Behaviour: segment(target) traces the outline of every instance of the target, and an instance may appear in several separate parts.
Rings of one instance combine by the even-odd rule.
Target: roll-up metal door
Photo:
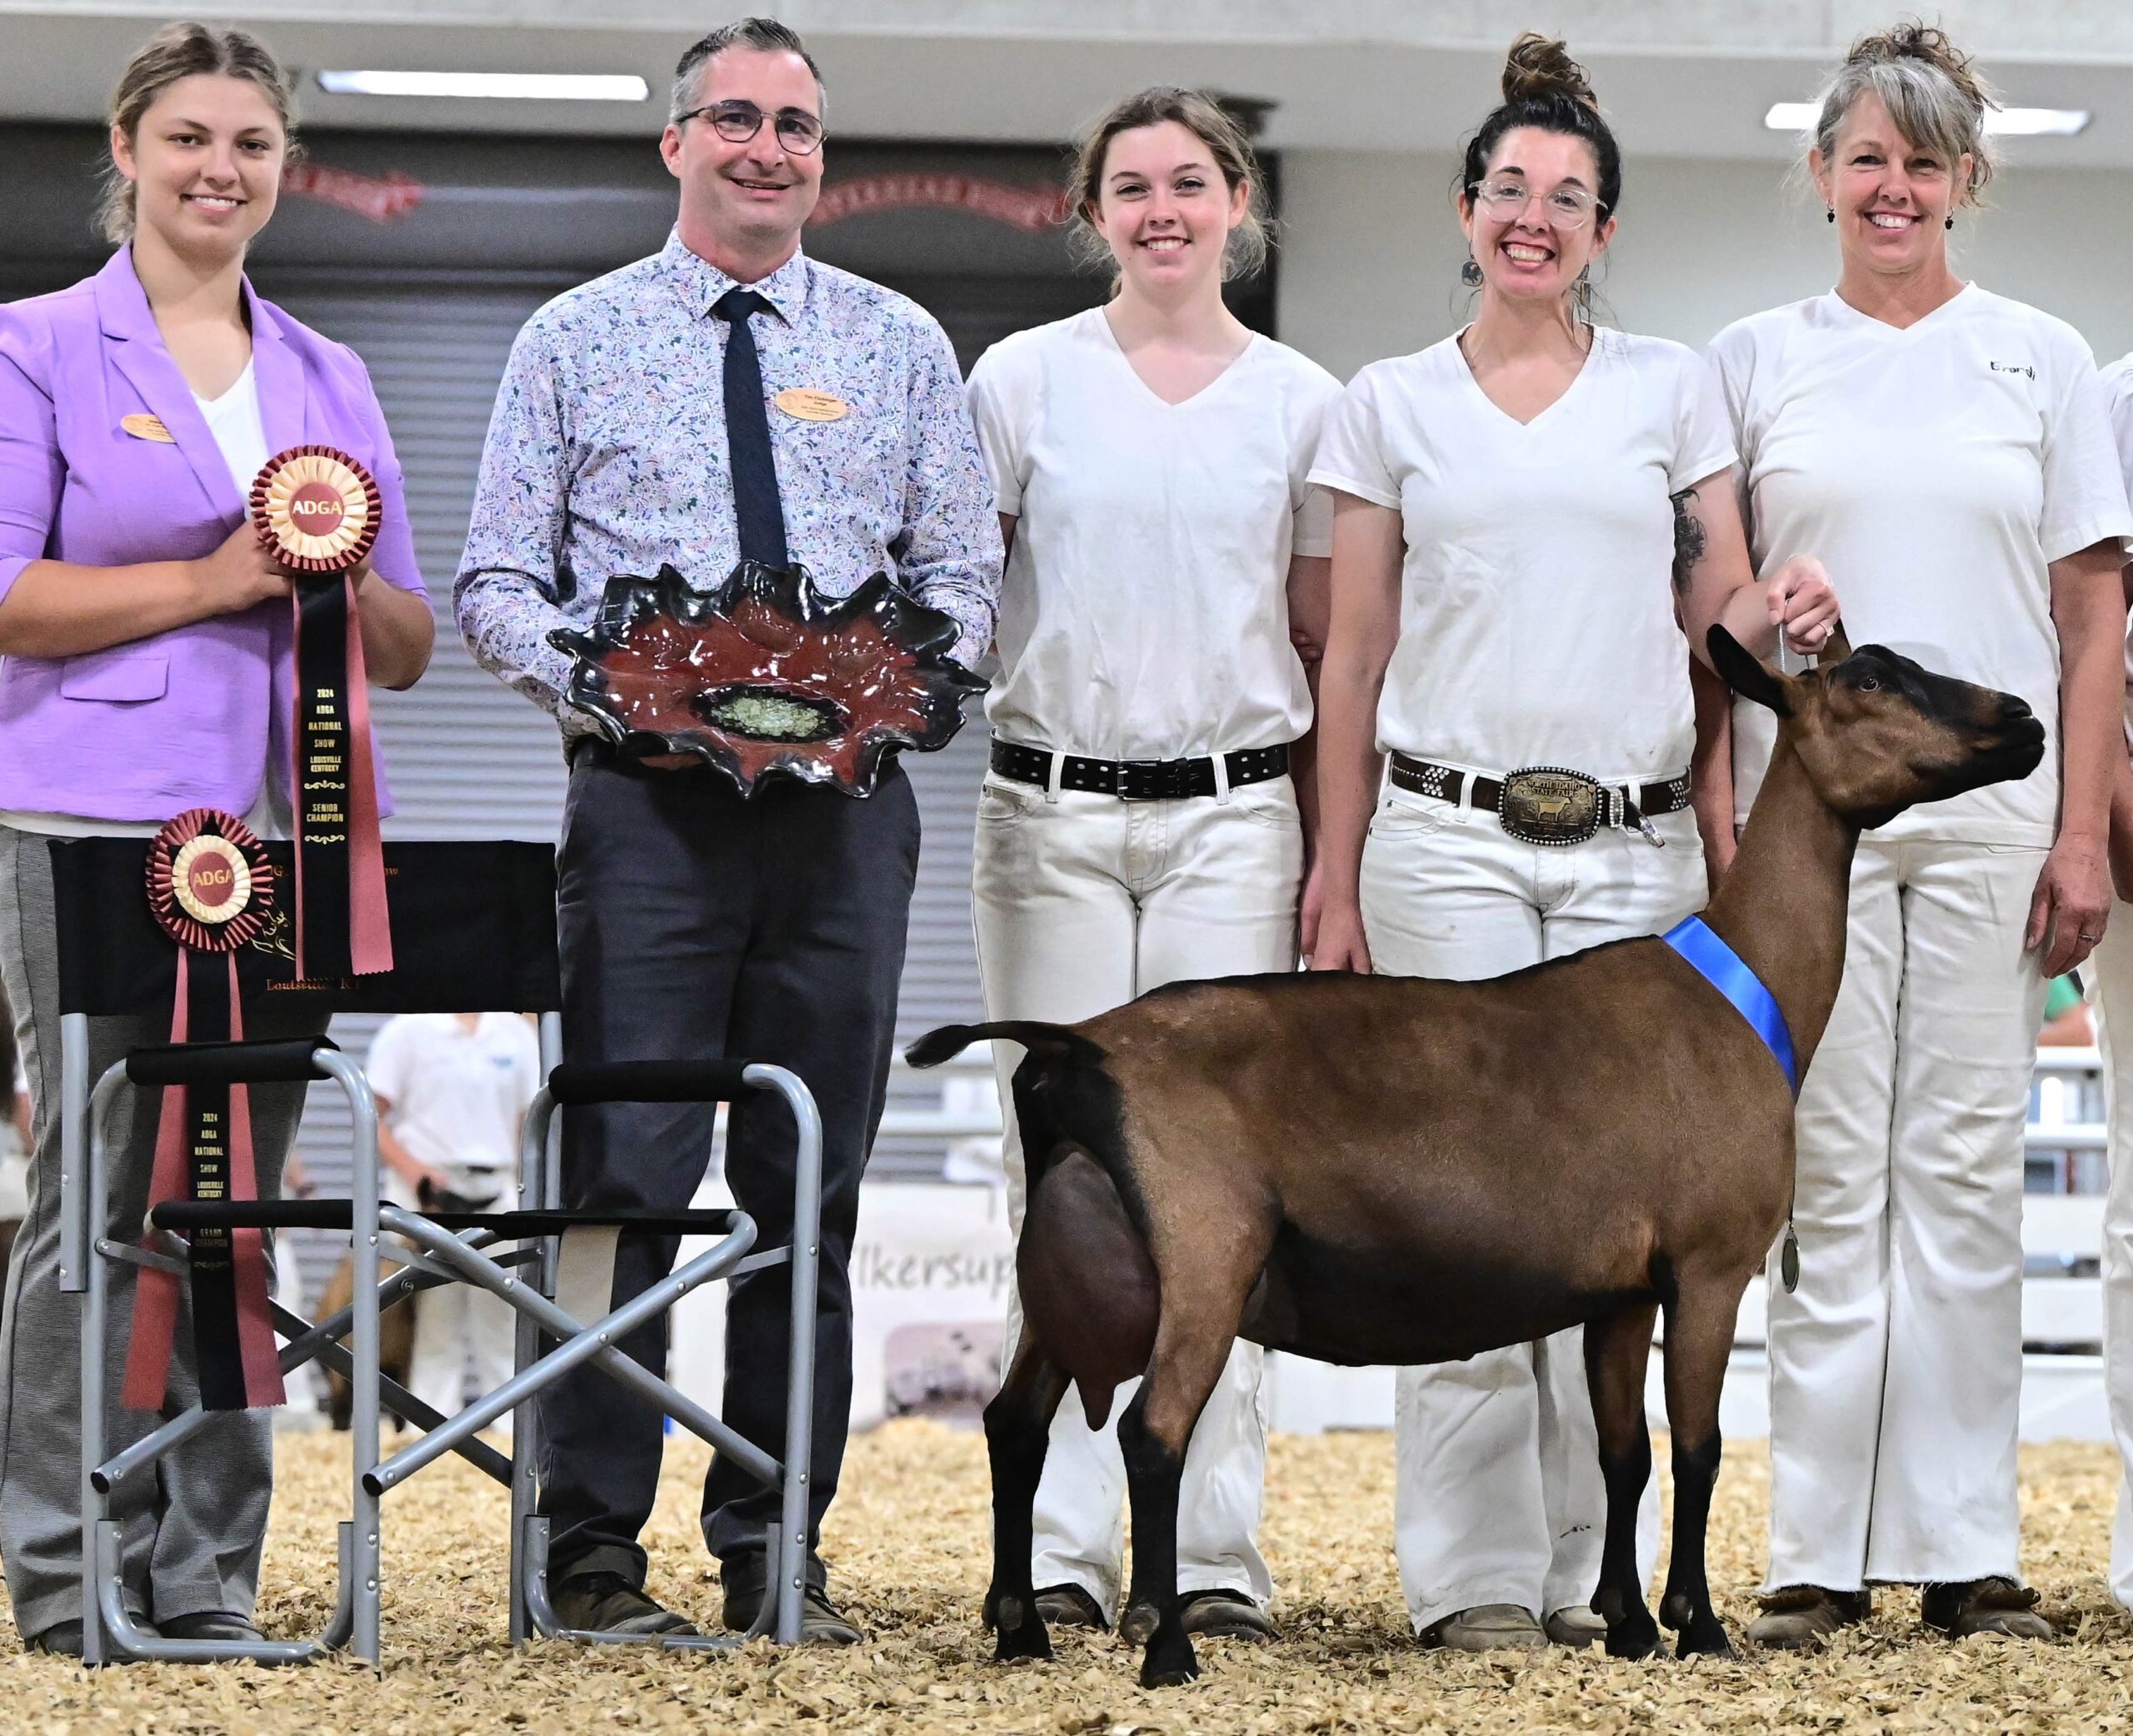
[[[476,666],[452,626],[449,590],[463,548],[489,411],[514,337],[527,317],[563,283],[474,287],[402,280],[319,287],[307,272],[279,278],[261,272],[261,291],[306,323],[355,349],[367,366],[402,461],[418,560],[440,619],[436,656],[422,681],[404,693],[373,692],[373,707],[396,811],[385,827],[388,838],[557,838],[566,778],[556,731],[545,715]],[[970,877],[975,804],[987,744],[982,717],[977,715],[944,752],[906,758],[922,815],[923,840],[899,1014],[900,1043],[937,1024],[982,1016],[971,930]],[[307,1170],[323,1191],[337,1191],[347,1181],[348,1115],[337,1092],[313,1091],[298,1142]],[[873,1174],[937,1175],[944,1155],[939,1139],[886,1135],[876,1150]],[[335,1040],[360,1059],[382,1020],[345,1015],[333,1022]],[[939,1085],[898,1075],[891,1105],[922,1110],[938,1105]],[[310,1293],[338,1254],[322,1239],[298,1250]]]

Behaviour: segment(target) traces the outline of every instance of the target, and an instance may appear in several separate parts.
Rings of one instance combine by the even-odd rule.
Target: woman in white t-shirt
[[[1113,264],[1117,291],[1106,307],[1008,338],[982,357],[969,382],[975,423],[994,479],[1008,551],[999,635],[1002,672],[987,702],[996,742],[977,815],[974,886],[977,936],[989,1017],[1076,1021],[1173,980],[1293,969],[1307,845],[1311,673],[1324,629],[1331,505],[1305,478],[1323,413],[1339,385],[1304,357],[1244,327],[1221,299],[1226,265],[1256,264],[1264,248],[1251,149],[1233,122],[1198,94],[1157,87],[1116,105],[1081,148],[1072,187],[1078,218]],[[1178,1532],[1178,1579],[1188,1632],[1264,1636],[1270,1578],[1256,1544],[1265,1449],[1261,1350],[1241,1343],[1199,1420],[1186,1462]],[[1057,1417],[1036,1510],[1034,1583],[1048,1622],[1101,1626],[1117,1610],[1125,1479],[1114,1428],[1092,1434],[1071,1393]],[[1009,1127],[1010,1210],[1019,1227],[1024,1183],[1021,1149]],[[1002,1095],[1020,1051],[1002,1044]]]
[[[1864,836],[1855,859],[1844,984],[1798,1104],[1796,1292],[1771,1286],[1772,1552],[1756,1642],[1800,1648],[1866,1614],[1875,1584],[1921,1584],[1924,1622],[1943,1632],[2051,1635],[2020,1578],[2016,1458],[2020,1384],[2023,1129],[2046,982],[2080,962],[2103,932],[2111,897],[2104,841],[2122,696],[2118,539],[2132,529],[2093,358],[2071,327],[1955,277],[1946,240],[1988,175],[1985,92],[1940,31],[1911,25],[1858,42],[1821,101],[1808,165],[1841,246],[1836,292],[1741,321],[1711,346],[1744,466],[1744,511],[1762,570],[1811,548],[1844,594],[1851,641],[1885,643],[1930,666],[2026,699],[2060,745],[2032,776],[1921,808]],[[1744,815],[1767,761],[1771,731],[1745,706],[1734,720],[1737,806]]]
[[[2133,1610],[2133,920],[2123,909],[2133,898],[2133,761],[2122,752],[2117,759],[2110,822],[2110,853],[2116,895],[2113,916],[2092,958],[2101,1011],[2100,1043],[2106,1062],[2110,1147],[2110,1186],[2105,1216],[2101,1265],[2105,1311],[2106,1384],[2121,1467],[2110,1567],[2111,1593],[2121,1605]],[[2125,483],[2133,491],[2133,353],[2104,371],[2112,427]],[[2133,748],[2133,682],[2130,682],[2123,740]],[[2128,601],[2133,603],[2133,563],[2122,574]],[[2133,638],[2126,651],[2128,674],[2133,677]]]
[[[1722,407],[1698,358],[1679,345],[1598,328],[1586,317],[1586,272],[1612,239],[1621,177],[1617,148],[1583,75],[1559,43],[1529,34],[1512,46],[1503,97],[1469,145],[1458,202],[1481,297],[1473,324],[1428,350],[1363,369],[1329,417],[1311,478],[1336,491],[1332,621],[1321,684],[1324,911],[1313,965],[1461,979],[1491,977],[1616,938],[1660,932],[1705,903],[1707,877],[1689,796],[1694,729],[1688,648],[1720,621],[1753,651],[1768,652],[1780,621],[1805,648],[1826,637],[1836,602],[1811,561],[1758,586],[1750,570],[1727,475],[1735,456]],[[1538,1343],[1399,1374],[1396,1542],[1416,1632],[1431,1642],[1468,1649],[1588,1644],[1605,1631],[1589,1606],[1600,1570],[1608,1479],[1646,1494],[1645,1569],[1657,1543],[1646,1439],[1597,1441],[1577,1329]],[[1381,753],[1391,754],[1390,784],[1378,800]]]

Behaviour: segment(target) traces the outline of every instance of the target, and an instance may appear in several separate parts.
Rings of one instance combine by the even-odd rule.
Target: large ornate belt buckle
[[[1515,839],[1536,846],[1570,846],[1595,837],[1602,821],[1607,792],[1595,779],[1565,767],[1528,767],[1508,774],[1502,781],[1497,811],[1505,832]]]

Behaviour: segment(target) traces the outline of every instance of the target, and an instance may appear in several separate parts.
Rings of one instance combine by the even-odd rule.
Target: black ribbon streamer
[[[232,1235],[226,1228],[202,1227],[191,1235],[191,1288],[193,1334],[202,1404],[208,1410],[242,1410],[248,1404],[238,1324],[237,1289]],[[193,1084],[181,1087],[185,1095],[185,1133],[190,1198],[197,1200],[223,1202],[230,1197],[232,1139],[230,1088]],[[187,974],[187,1040],[206,1042],[228,1040],[232,1027],[229,970],[225,959],[195,955]]]
[[[313,981],[352,975],[350,838],[352,827],[351,781],[353,751],[349,700],[347,583],[342,573],[297,580],[295,841],[298,943],[302,977]]]

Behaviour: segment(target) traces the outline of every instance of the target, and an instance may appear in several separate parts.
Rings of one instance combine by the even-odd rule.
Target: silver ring
[[[2100,942],[2102,936],[2099,935],[2085,932],[2079,932],[2078,937],[2081,940],[2094,944]]]

